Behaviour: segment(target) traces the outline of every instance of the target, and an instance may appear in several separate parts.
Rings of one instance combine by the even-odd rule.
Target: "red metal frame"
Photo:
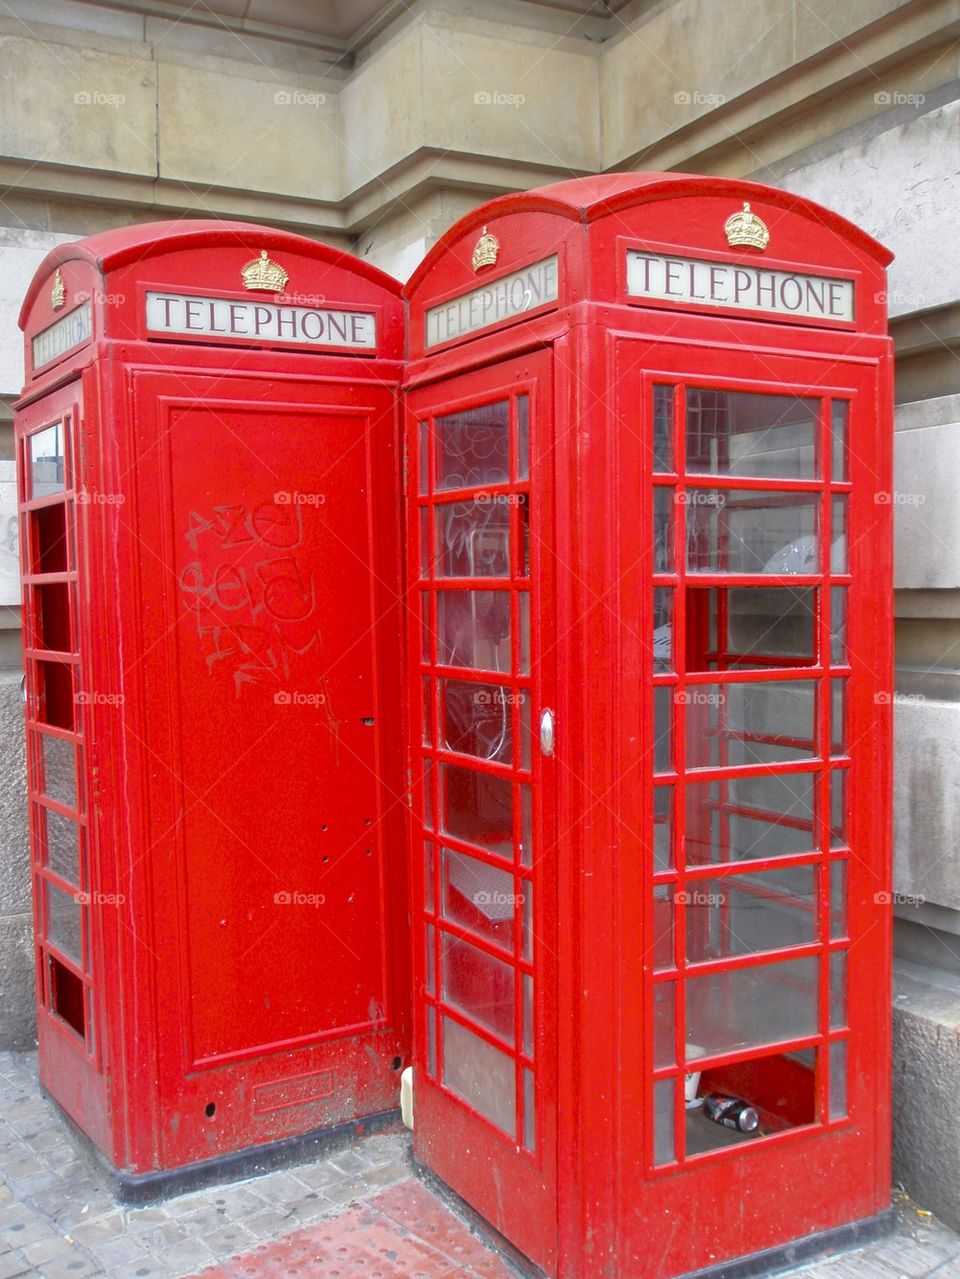
[[[36,586],[66,581],[75,592],[74,651],[49,660],[78,668],[80,776],[83,790],[85,964],[60,963],[83,981],[94,1034],[85,1041],[51,1010],[46,982],[38,981],[38,1029],[43,1084],[124,1176],[167,1170],[393,1108],[408,1049],[409,978],[398,689],[402,660],[393,636],[401,615],[399,409],[403,322],[399,285],[366,264],[297,236],[242,224],[186,221],[116,231],[55,249],[39,269],[23,307],[28,380],[15,420],[22,470],[29,434],[78,404],[65,500],[76,509],[75,550],[67,572],[34,577],[30,528],[23,542],[32,836],[36,879],[57,882],[45,865],[37,811],[47,806],[37,753],[38,717],[49,714],[37,684]],[[331,298],[377,317],[377,350],[352,352],[274,343],[178,340],[146,333],[142,314],[144,282],[167,291],[293,306]],[[59,319],[51,286],[57,271],[67,293],[62,315],[90,300],[93,336],[34,371],[31,338]],[[290,272],[289,294],[246,293],[239,270],[264,248]],[[313,507],[273,497],[309,487],[323,493]],[[38,972],[49,942],[38,891]],[[325,897],[322,908],[280,903],[283,894]],[[59,496],[33,503],[24,486],[21,521]]]
[[[530,492],[535,560],[550,581],[550,612],[540,610],[531,671],[558,714],[556,754],[539,762],[554,791],[539,841],[556,854],[542,869],[541,899],[556,890],[556,930],[539,949],[533,975],[557,1002],[541,1007],[537,1051],[556,1056],[556,1090],[539,1103],[553,1108],[557,1135],[556,1181],[506,1141],[494,1142],[487,1122],[429,1078],[424,963],[414,963],[418,1156],[549,1272],[568,1279],[632,1274],[654,1256],[658,1274],[674,1276],[876,1215],[889,1205],[889,1033],[890,719],[891,635],[891,550],[888,493],[891,473],[891,354],[881,302],[887,251],[836,215],[781,191],[729,180],[650,174],[579,180],[493,202],[465,218],[444,236],[409,283],[411,361],[407,374],[408,453],[414,458],[420,417],[502,394],[505,372],[538,358],[552,385],[553,426],[541,425]],[[693,258],[765,266],[766,254],[726,247],[722,224],[746,200],[772,231],[769,264],[854,281],[856,322],[807,322],[629,297],[624,293],[626,248],[655,249],[669,224],[672,248]],[[653,386],[672,386],[674,462],[684,460],[685,386],[815,401],[815,470],[794,477],[653,471]],[[686,522],[698,499],[716,504],[714,557],[733,553],[736,519],[813,500],[822,561],[803,571],[731,572],[715,557],[709,573],[686,568]],[[426,310],[553,253],[563,260],[557,309],[426,350]],[[729,590],[777,586],[805,592],[813,648],[801,657],[734,650],[728,640]],[[760,1109],[765,1135],[731,1145],[705,1120],[687,1119],[683,1077],[696,1065],[707,1088],[739,1090]],[[408,487],[411,666],[410,767],[420,777],[421,748],[419,634],[419,499],[412,479]],[[776,813],[784,849],[734,861],[734,826],[772,812],[772,787],[806,788],[816,807]],[[731,699],[807,687],[812,733],[795,718],[730,724]],[[734,912],[746,902],[761,913],[788,903],[799,932],[759,944],[737,937]],[[802,1011],[790,1025],[769,1016],[751,1029],[739,983],[760,979]],[[653,589],[673,591],[672,669],[653,671]],[[424,908],[422,794],[413,791],[414,953],[422,952]],[[653,561],[654,492],[665,492],[673,557],[661,572]],[[832,476],[832,402],[848,401],[847,473]],[[667,768],[654,777],[655,692],[673,721]],[[848,652],[831,661],[831,608],[838,589],[845,591]],[[475,273],[471,254],[483,227],[500,242],[496,271]],[[685,1062],[687,1038],[706,1015],[723,1040]],[[655,1025],[656,992],[674,991],[674,1016],[666,1051]],[[833,573],[834,503],[843,500],[848,562]],[[846,1055],[846,1099],[831,1110],[830,1077]],[[654,864],[654,830],[665,830],[672,812],[670,859]],[[845,830],[835,834],[830,801],[844,778]],[[534,1204],[549,1219],[519,1224],[512,1200]],[[657,1132],[656,1085],[669,1092],[668,1127]],[[707,587],[715,593],[718,635],[710,639]],[[834,747],[833,708],[843,709],[845,737]],[[715,704],[708,736],[700,724],[703,697]],[[707,915],[694,896],[712,890],[721,898]],[[511,1192],[492,1206],[490,1184],[498,1178]],[[712,861],[703,861],[711,823],[718,839]],[[717,983],[704,1013],[699,1001],[707,978]],[[654,819],[654,784],[670,797]],[[696,950],[687,954],[688,915]],[[830,1015],[832,993],[846,1009]]]

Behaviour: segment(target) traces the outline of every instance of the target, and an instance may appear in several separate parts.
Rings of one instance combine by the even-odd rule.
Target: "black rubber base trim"
[[[863,1219],[808,1236],[777,1247],[677,1276],[660,1276],[659,1279],[769,1279],[799,1266],[841,1255],[891,1235],[896,1230],[897,1212],[892,1207],[871,1218]],[[492,1247],[525,1279],[545,1279],[544,1273],[493,1228],[486,1220],[443,1181],[418,1161],[411,1159],[415,1174],[465,1221],[474,1233]]]
[[[121,1204],[139,1205],[198,1190],[214,1184],[223,1184],[256,1176],[312,1158],[317,1158],[347,1147],[363,1136],[402,1128],[399,1110],[391,1110],[236,1151],[174,1169],[135,1174],[116,1169],[50,1095],[43,1089],[45,1097],[55,1105],[107,1189]]]

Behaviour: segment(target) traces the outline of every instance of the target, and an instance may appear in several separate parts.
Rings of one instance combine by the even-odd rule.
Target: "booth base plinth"
[[[137,1206],[196,1191],[212,1185],[227,1184],[335,1152],[349,1146],[361,1137],[402,1128],[399,1109],[387,1111],[235,1151],[181,1167],[136,1174],[116,1169],[48,1092],[42,1089],[45,1097],[55,1106],[100,1179],[118,1203]]]
[[[794,1240],[780,1246],[679,1275],[674,1279],[770,1279],[803,1265],[841,1255],[866,1246],[893,1234],[896,1228],[896,1210],[891,1207],[873,1217],[863,1219]],[[546,1279],[544,1271],[533,1264],[442,1180],[414,1158],[412,1162],[417,1177],[444,1201],[527,1279]]]

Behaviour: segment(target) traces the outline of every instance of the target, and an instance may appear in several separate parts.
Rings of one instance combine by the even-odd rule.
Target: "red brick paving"
[[[201,1279],[285,1279],[289,1276],[302,1279],[436,1279],[516,1279],[516,1272],[506,1266],[499,1255],[473,1235],[430,1190],[411,1177],[310,1227],[203,1270]]]

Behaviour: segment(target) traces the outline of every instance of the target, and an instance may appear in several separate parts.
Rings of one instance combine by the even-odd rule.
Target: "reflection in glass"
[[[695,865],[763,859],[816,851],[819,843],[814,824],[815,773],[771,774],[687,785],[686,853],[688,864]]]
[[[522,1034],[523,1052],[531,1058],[534,1054],[534,978],[529,974],[522,974]]]
[[[471,755],[486,760],[510,764],[512,760],[512,704],[517,695],[505,686],[456,680],[443,680],[442,685],[442,700],[441,717],[443,729],[443,747],[448,750]]]
[[[419,424],[419,493],[424,494],[429,493],[429,423],[422,420]]]
[[[817,1032],[817,1002],[819,961],[813,957],[688,977],[687,984],[687,1024],[686,1033],[688,1058],[705,1057],[813,1035]]]
[[[688,569],[692,572],[719,572],[779,575],[816,574],[819,570],[818,515],[818,495],[811,493],[777,492],[735,489],[691,489],[686,494]]]
[[[754,874],[690,880],[686,892],[687,959],[691,964],[812,943],[817,937],[817,905],[815,868],[808,865]]]
[[[483,486],[506,482],[509,478],[509,400],[503,400],[446,415],[435,420],[435,444],[437,456],[437,490],[445,490]]]
[[[76,757],[74,746],[70,742],[41,733],[40,738],[44,783],[44,793],[52,799],[70,809],[78,810]]]
[[[847,1023],[847,951],[836,951],[830,955],[830,1029],[842,1029]]]
[[[530,786],[526,784],[520,784],[521,827],[520,856],[520,864],[525,867],[532,866],[533,848],[533,840],[532,829],[533,825],[532,802],[532,794]]]
[[[436,995],[435,964],[435,927],[428,923],[425,927],[425,985],[427,994]]]
[[[423,705],[423,744],[427,746],[432,745],[433,735],[433,714],[432,681],[429,677],[422,677]]]
[[[671,731],[674,688],[670,685],[660,685],[653,688],[654,706],[654,772],[659,773],[672,771]]]
[[[69,895],[49,881],[44,881],[46,933],[48,939],[60,952],[80,966],[82,962],[81,917],[82,908],[75,893]]]
[[[696,684],[686,690],[687,767],[719,767],[795,761],[814,758],[818,753],[814,739],[816,680],[777,680],[750,683]]]
[[[524,1068],[523,1073],[524,1099],[524,1146],[529,1150],[535,1150],[536,1112],[535,1107],[535,1085],[534,1074],[529,1068]]]
[[[659,1165],[673,1163],[675,1143],[674,1136],[674,1104],[675,1082],[671,1078],[654,1083],[654,1164]]]
[[[655,472],[670,472],[674,471],[673,460],[674,406],[674,387],[664,385],[657,385],[653,387],[654,401],[653,426],[653,441],[654,455],[653,468]]]
[[[518,592],[519,636],[519,672],[522,676],[530,673],[530,596],[528,591]]]
[[[509,780],[462,767],[444,764],[441,768],[443,802],[442,817],[444,831],[453,836],[491,849],[507,856],[512,856],[513,842],[512,836],[513,828],[512,786]]]
[[[509,549],[509,504],[488,498],[438,504],[436,508],[436,573],[442,577],[507,577],[510,572]]]
[[[673,529],[672,516],[675,492],[674,488],[655,487],[653,491],[654,495],[654,572],[668,572],[672,570],[673,559],[672,533]]]
[[[424,845],[424,899],[426,911],[433,913],[435,898],[435,864],[434,847],[428,840]]]
[[[672,785],[654,787],[654,870],[658,872],[671,869],[672,863],[672,817],[674,789]]]
[[[506,1041],[512,1042],[514,1038],[514,994],[515,972],[514,968],[464,941],[443,935],[443,986],[445,1002]]]
[[[456,666],[508,673],[511,668],[510,645],[510,593],[506,591],[463,591],[438,591],[439,661],[441,665]]]
[[[442,1019],[443,1035],[443,1084],[489,1120],[513,1137],[516,1133],[516,1090],[513,1058],[480,1038],[448,1017]]]
[[[847,1116],[847,1041],[838,1041],[830,1044],[829,1073],[830,1082],[829,1091],[829,1119],[836,1120]]]
[[[517,481],[529,479],[529,395],[520,393],[516,400],[517,436]]]
[[[847,430],[849,414],[849,401],[836,400],[832,402],[831,411],[832,480],[838,482],[847,480]]]
[[[830,594],[831,626],[831,649],[830,659],[833,665],[844,665],[848,662],[846,634],[847,594],[848,587],[832,587]]]
[[[833,679],[831,683],[832,696],[831,701],[831,749],[833,754],[840,754],[844,752],[846,738],[845,723],[846,681],[842,679]]]
[[[674,590],[665,588],[654,588],[653,624],[654,628],[653,641],[654,673],[673,671],[673,614]]]
[[[513,950],[513,928],[515,893],[512,873],[470,856],[444,848],[442,852],[442,910],[445,918],[509,950]]]
[[[654,887],[653,934],[653,963],[655,971],[674,967],[674,942],[673,938],[674,908],[673,896],[674,890],[673,885],[658,885]]]
[[[817,476],[816,453],[817,422],[819,401],[781,395],[686,388],[686,468],[688,473],[723,474],[783,479],[811,479]]]
[[[80,865],[79,854],[80,835],[78,825],[68,818],[48,808],[42,808],[37,811],[43,814],[46,838],[46,865],[64,879],[79,886]]]
[[[831,519],[832,531],[831,571],[836,574],[848,572],[847,541],[847,498],[843,496],[838,496],[833,498]]]
[[[675,990],[676,982],[659,982],[654,985],[654,1069],[671,1067],[675,1061],[674,1009],[675,1005]]]
[[[846,770],[833,769],[830,775],[831,809],[830,823],[831,827],[831,847],[837,847],[844,846],[847,842],[846,789]]]
[[[846,860],[832,862],[830,873],[830,891],[831,895],[830,932],[831,939],[839,939],[847,936],[847,884],[848,864]]]
[[[35,499],[65,490],[65,447],[63,422],[58,422],[28,437],[30,496]]]
[[[813,661],[816,654],[815,627],[817,590],[810,588],[776,587],[746,587],[726,590],[727,639],[725,653],[727,659],[764,656],[795,658],[799,661]],[[711,588],[711,594],[721,595],[723,589]]]

